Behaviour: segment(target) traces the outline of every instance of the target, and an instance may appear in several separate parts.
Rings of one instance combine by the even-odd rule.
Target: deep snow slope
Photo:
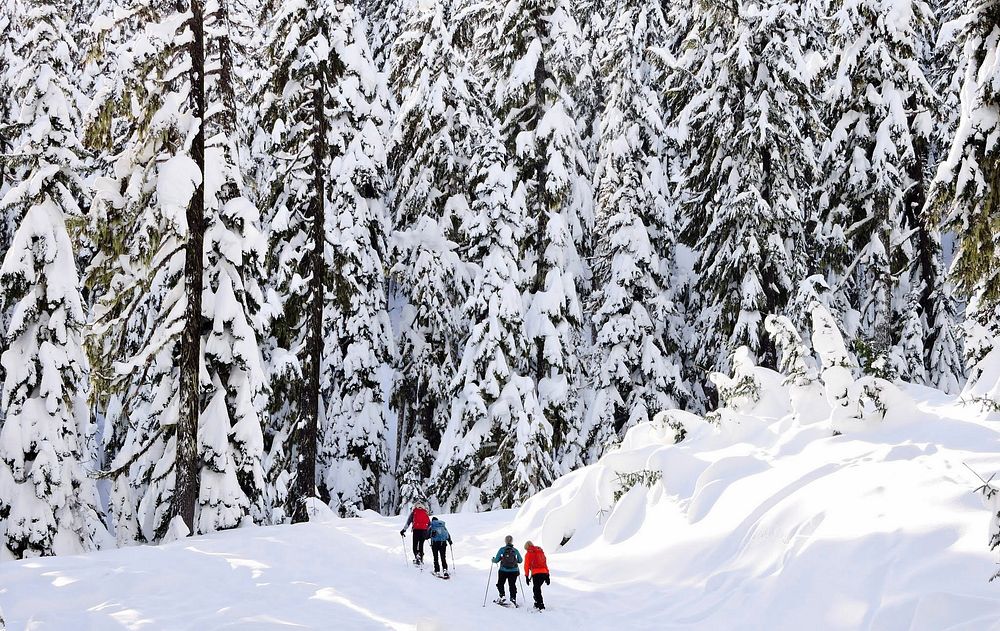
[[[891,630],[1000,629],[1000,584],[987,582],[997,559],[987,549],[990,514],[973,490],[979,483],[966,464],[985,475],[1000,471],[1000,428],[983,413],[929,390],[908,387],[889,396],[892,414],[865,429],[833,437],[824,405],[799,392],[793,405],[770,397],[754,405],[753,414],[727,414],[718,425],[675,412],[633,429],[620,447],[598,463],[564,477],[519,510],[445,516],[454,538],[458,565],[453,580],[445,583],[408,565],[398,532],[404,520],[374,516],[280,527],[243,529],[161,545],[0,564],[0,604],[10,629],[68,630],[107,629],[428,629],[544,629],[548,630],[629,629]],[[508,531],[520,548],[526,537],[545,547],[553,574],[544,614],[482,606],[490,558]],[[622,495],[619,474],[657,472]],[[679,424],[689,433],[683,442],[673,444]]]
[[[821,400],[792,402],[801,412],[787,416],[773,398],[758,405],[753,416],[728,414],[718,426],[676,411],[629,432],[619,451],[605,456],[600,463],[565,476],[526,504],[516,520],[523,532],[537,532],[535,541],[550,549],[571,534],[556,565],[574,575],[588,565],[599,567],[607,590],[614,592],[643,591],[647,599],[634,603],[641,620],[652,620],[654,610],[665,628],[730,629],[883,629],[887,630],[1000,629],[1000,583],[987,583],[996,568],[996,556],[988,551],[990,513],[974,490],[980,483],[973,470],[988,476],[1000,470],[1000,426],[985,413],[924,388],[905,386],[887,398],[895,399],[885,420],[849,434],[834,436]],[[613,494],[622,489],[619,474],[644,470],[661,472],[663,479],[649,485],[637,484],[615,503]],[[676,445],[671,423],[684,425],[689,435]],[[777,407],[773,416],[760,407]],[[807,418],[814,405],[818,416]]]

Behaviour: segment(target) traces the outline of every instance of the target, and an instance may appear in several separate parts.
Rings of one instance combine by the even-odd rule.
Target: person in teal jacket
[[[431,539],[431,546],[434,564],[434,573],[439,574],[444,578],[449,578],[449,575],[446,552],[446,547],[453,544],[453,543],[444,521],[440,520],[436,517],[432,517],[429,531]],[[443,574],[440,573],[443,566]]]
[[[499,549],[492,562],[499,564],[497,589],[500,597],[495,601],[499,604],[506,604],[505,593],[505,582],[509,587],[511,598],[511,603],[517,606],[516,598],[517,594],[516,582],[519,574],[519,566],[523,561],[521,554],[513,545],[513,537],[509,535],[505,537],[505,545]]]

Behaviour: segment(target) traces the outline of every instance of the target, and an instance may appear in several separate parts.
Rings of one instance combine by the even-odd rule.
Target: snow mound
[[[987,476],[1000,470],[1000,427],[990,420],[990,409],[969,402],[969,394],[954,400],[937,391],[868,377],[855,378],[821,331],[814,341],[823,369],[801,370],[792,378],[755,366],[745,350],[734,357],[734,376],[714,376],[726,406],[705,418],[673,410],[629,431],[619,447],[596,463],[564,477],[523,505],[516,519],[518,530],[547,549],[568,571],[591,565],[611,584],[645,583],[660,586],[664,618],[694,628],[759,628],[780,629],[1000,629],[1000,592],[989,581],[997,560],[989,550],[991,515],[974,489],[981,484],[974,471]],[[990,393],[982,381],[976,394]],[[978,372],[988,377],[988,365]]]

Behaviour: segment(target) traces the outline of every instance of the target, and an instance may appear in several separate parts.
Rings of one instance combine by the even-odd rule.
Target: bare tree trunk
[[[191,0],[191,27],[193,38],[189,46],[190,55],[191,105],[194,116],[199,120],[199,128],[191,149],[191,157],[198,166],[203,180],[196,188],[187,208],[188,239],[185,248],[185,291],[187,303],[180,353],[180,410],[177,427],[175,472],[176,484],[171,516],[180,516],[191,532],[195,532],[194,519],[200,488],[197,435],[200,409],[199,384],[203,275],[205,142],[204,23],[202,0]]]
[[[319,64],[313,95],[313,111],[315,130],[313,141],[313,162],[314,196],[312,208],[312,250],[309,257],[311,274],[310,285],[311,301],[309,307],[305,394],[302,408],[304,416],[301,420],[302,430],[298,437],[298,449],[299,457],[296,469],[295,485],[291,499],[293,524],[309,520],[304,500],[315,496],[318,428],[318,412],[320,393],[320,368],[323,346],[323,314],[325,263],[324,259],[325,237],[325,198],[326,118],[324,108],[326,61]]]

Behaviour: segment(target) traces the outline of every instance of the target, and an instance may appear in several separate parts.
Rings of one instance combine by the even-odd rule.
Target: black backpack
[[[517,570],[517,559],[515,550],[512,545],[508,545],[504,549],[501,556],[500,564],[501,568],[511,570]]]

